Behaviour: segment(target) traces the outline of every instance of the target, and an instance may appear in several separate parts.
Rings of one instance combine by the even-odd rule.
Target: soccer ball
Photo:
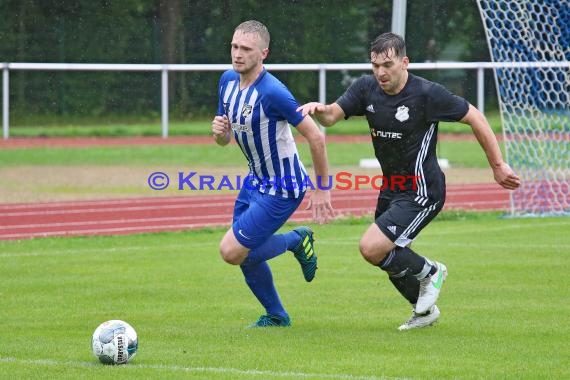
[[[125,364],[131,360],[136,354],[138,347],[138,339],[137,334],[133,327],[127,323],[121,320],[109,320],[99,325],[94,332],[92,338],[92,352],[103,364]]]

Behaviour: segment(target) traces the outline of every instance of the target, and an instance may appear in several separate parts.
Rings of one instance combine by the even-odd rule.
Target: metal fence
[[[170,71],[217,71],[221,72],[231,68],[231,64],[88,64],[66,63],[0,63],[2,71],[2,111],[3,139],[9,139],[9,98],[10,92],[9,81],[10,71],[22,70],[30,71],[116,71],[161,72],[161,119],[162,137],[167,139],[169,121],[168,76]],[[476,70],[477,74],[477,108],[484,113],[484,81],[485,69],[516,68],[547,67],[555,67],[570,68],[570,62],[499,62],[495,63],[483,62],[435,62],[431,63],[409,63],[409,70],[449,70],[453,69]],[[322,64],[268,64],[264,66],[270,71],[309,71],[318,72],[319,78],[319,91],[318,98],[320,102],[326,103],[326,76],[328,71],[341,71],[345,70],[358,71],[371,71],[371,63],[338,64],[324,63]]]

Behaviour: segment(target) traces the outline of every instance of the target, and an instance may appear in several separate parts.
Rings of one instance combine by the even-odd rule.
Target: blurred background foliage
[[[362,0],[351,2],[336,0],[291,0],[287,1],[225,0],[0,0],[0,62],[115,63],[230,64],[230,43],[234,28],[242,21],[256,19],[266,24],[271,34],[270,54],[265,63],[367,63],[369,42],[377,35],[391,29],[392,0]],[[24,124],[32,120],[87,118],[149,120],[160,119],[160,73],[140,72],[88,72],[10,71],[10,124]],[[482,24],[475,1],[435,0],[408,0],[406,39],[411,62],[440,61],[489,61],[489,56]],[[170,118],[178,120],[207,117],[213,114],[217,97],[216,88],[220,72],[169,72]],[[418,71],[422,76],[441,82],[474,103],[476,95],[476,73],[462,70]],[[287,84],[300,103],[318,98],[318,74],[310,72],[279,72],[273,73]],[[327,72],[327,102],[332,102],[342,93],[352,78],[364,74],[360,72]],[[492,75],[487,74],[486,98],[491,107],[495,97]]]

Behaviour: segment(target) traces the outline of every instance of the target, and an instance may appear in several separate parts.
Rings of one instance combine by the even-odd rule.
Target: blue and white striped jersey
[[[234,137],[247,159],[250,172],[260,192],[291,198],[297,198],[306,190],[307,178],[307,173],[300,159],[289,124],[296,126],[303,120],[302,112],[297,112],[298,103],[285,85],[264,69],[252,85],[242,90],[239,87],[239,74],[232,69],[222,74],[219,84],[219,95],[217,115],[226,115],[230,120]]]

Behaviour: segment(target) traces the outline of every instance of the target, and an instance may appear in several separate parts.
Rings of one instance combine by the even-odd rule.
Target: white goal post
[[[522,183],[521,188],[511,193],[511,216],[524,216],[570,215],[570,70],[568,66],[570,59],[570,5],[564,0],[477,0],[478,5],[485,29],[492,62],[526,62],[531,64],[494,69],[499,101],[507,161],[521,177]],[[559,62],[560,66],[542,66],[546,62]]]

